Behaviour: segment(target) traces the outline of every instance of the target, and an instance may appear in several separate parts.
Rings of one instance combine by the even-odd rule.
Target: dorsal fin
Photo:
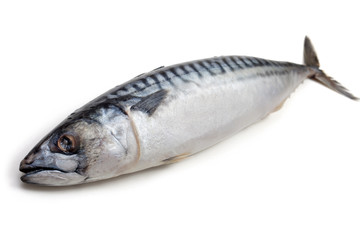
[[[162,89],[160,90],[145,97],[144,97],[137,103],[131,107],[131,110],[141,111],[148,114],[150,116],[155,112],[158,107],[165,98],[167,94],[167,90]]]

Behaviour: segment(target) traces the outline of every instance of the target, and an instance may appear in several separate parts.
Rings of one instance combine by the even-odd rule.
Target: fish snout
[[[33,172],[43,170],[55,170],[63,172],[73,172],[78,168],[79,162],[75,160],[57,157],[57,158],[46,156],[42,154],[36,153],[31,153],[23,159],[20,164],[19,170],[22,172],[27,174]]]
[[[21,161],[19,169],[20,171],[26,173],[32,171],[36,169],[37,168],[33,165],[32,164],[35,160],[34,154],[29,154]]]
[[[52,159],[46,160],[40,155],[35,153],[31,153],[28,155],[21,161],[19,169],[22,172],[26,174],[34,172],[41,170],[58,170],[58,167],[53,163]]]

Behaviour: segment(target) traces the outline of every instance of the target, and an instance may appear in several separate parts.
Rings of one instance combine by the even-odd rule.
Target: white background
[[[219,145],[179,163],[93,184],[61,188],[49,188],[26,185],[20,182],[19,162],[42,137],[70,113],[101,93],[139,74],[160,66],[214,56],[237,54],[301,63],[303,39],[306,34],[310,36],[317,50],[323,70],[347,86],[355,95],[360,96],[359,56],[360,52],[359,14],[357,1],[188,1],[14,1],[0,2],[0,40],[1,120],[0,238],[5,239],[265,239],[360,239],[360,103],[349,100],[311,81],[305,81],[291,97],[280,111]]]

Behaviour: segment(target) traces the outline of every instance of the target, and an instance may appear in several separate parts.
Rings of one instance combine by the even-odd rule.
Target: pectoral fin
[[[131,107],[131,110],[140,111],[141,111],[148,114],[150,116],[153,114],[160,105],[165,98],[167,94],[167,90],[162,89],[145,97],[144,97],[137,103]]]

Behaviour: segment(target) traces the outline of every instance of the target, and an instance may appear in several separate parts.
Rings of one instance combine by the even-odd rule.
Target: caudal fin
[[[306,35],[304,43],[304,63],[305,65],[313,68],[314,70],[314,74],[310,75],[309,78],[320,83],[336,92],[349,98],[355,100],[360,100],[352,94],[344,87],[338,82],[333,79],[329,76],[326,75],[323,71],[319,69],[320,65],[317,55],[313,46],[309,38]]]

